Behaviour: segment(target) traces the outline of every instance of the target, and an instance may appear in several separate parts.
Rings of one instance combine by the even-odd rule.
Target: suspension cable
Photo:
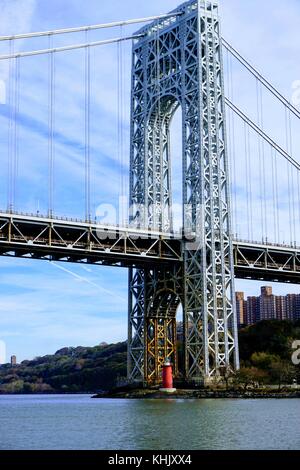
[[[294,166],[298,170],[300,170],[300,165],[298,162],[273,140],[263,131],[247,116],[234,104],[227,98],[225,98],[225,101],[226,105],[230,107],[234,112],[237,115],[242,119],[246,121],[252,129],[262,137],[279,153]]]
[[[4,55],[0,55],[0,60],[6,60],[19,57],[26,57],[47,54],[62,52],[67,51],[89,47],[93,47],[105,45],[115,43],[122,41],[126,41],[141,38],[146,36],[143,34],[136,34],[138,35],[133,35],[125,37],[119,38],[121,37],[104,40],[92,42],[59,47],[31,51],[23,52],[12,53]]]
[[[44,31],[40,32],[26,33],[16,35],[8,36],[1,36],[0,41],[4,41],[31,38],[38,37],[71,33],[82,32],[116,27],[119,26],[127,26],[132,24],[143,23],[162,19],[175,18],[183,13],[177,12],[165,14],[142,18],[136,19],[125,20],[109,23],[100,24],[69,28],[63,29]]]
[[[251,74],[255,76],[268,90],[291,111],[294,115],[300,119],[300,112],[274,87],[271,83],[246,60],[238,51],[223,38],[222,39],[222,43],[225,48],[246,68],[251,72]]]
[[[266,141],[270,144],[274,151],[274,162],[271,163],[275,165],[272,178],[276,180],[272,183],[276,196],[275,221],[274,221],[277,240],[280,241],[279,211],[278,198],[277,165],[277,154],[281,154],[287,161],[288,198],[290,241],[296,243],[296,212],[295,187],[295,180],[294,167],[297,171],[297,185],[299,181],[299,175],[300,165],[293,157],[291,117],[293,115],[300,119],[300,112],[279,92],[243,57],[228,43],[222,38],[222,44],[229,55],[236,58],[256,79],[257,95],[257,103],[258,125],[254,124],[239,108],[226,100],[225,103],[258,134],[258,149],[260,164],[260,179],[262,230],[267,233],[269,229],[266,192],[266,164],[264,152],[265,143]],[[264,132],[263,119],[262,85],[285,106],[286,147],[285,151],[278,145]],[[291,168],[291,163],[294,168]]]

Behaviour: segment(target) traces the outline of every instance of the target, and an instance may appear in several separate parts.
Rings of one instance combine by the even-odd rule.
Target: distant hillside
[[[64,348],[58,351],[53,355],[49,355],[37,358],[31,361],[24,361],[19,365],[12,367],[8,364],[0,366],[0,393],[47,393],[55,392],[59,393],[94,392],[98,390],[106,390],[112,387],[115,383],[117,378],[126,376],[126,342],[121,343],[88,347]]]
[[[8,364],[0,366],[0,393],[60,393],[95,392],[112,388],[118,379],[126,376],[126,341],[122,343],[89,347],[64,348],[51,355],[37,358],[31,361],[24,361],[13,368]],[[264,321],[243,329],[239,333],[239,342],[241,363],[243,375],[254,375],[256,379],[262,378],[268,383],[285,379],[281,371],[288,372],[290,377],[297,377],[300,382],[299,366],[291,366],[292,342],[300,339],[300,322],[293,323],[288,321]],[[179,355],[182,363],[182,345],[179,344]]]

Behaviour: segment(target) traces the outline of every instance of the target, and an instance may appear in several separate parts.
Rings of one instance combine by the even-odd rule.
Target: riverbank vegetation
[[[94,392],[102,389],[107,390],[114,386],[118,377],[126,376],[126,342],[116,344],[108,345],[104,344],[93,347],[88,347],[64,348],[58,351],[54,354],[36,358],[30,361],[26,360],[12,368],[8,363],[0,367],[0,393],[65,393]]]
[[[119,382],[126,377],[126,342],[108,345],[104,344],[93,347],[64,348],[51,355],[36,358],[30,361],[27,360],[13,367],[9,364],[0,365],[0,393],[92,393],[103,390],[109,390]],[[295,340],[300,340],[300,321],[294,323],[287,321],[264,321],[240,330],[239,337],[241,368],[239,372],[234,376],[228,372],[224,377],[227,388],[234,388],[245,391],[250,388],[259,388],[270,384],[279,388],[284,384],[300,383],[300,366],[292,363],[291,357],[293,352],[292,345]],[[181,344],[178,350],[182,352]]]
[[[246,389],[249,385],[256,386],[270,384],[280,387],[284,384],[300,383],[300,366],[292,363],[293,347],[294,340],[300,340],[300,322],[280,321],[263,321],[241,330],[239,334],[239,341],[241,368],[234,378],[234,383],[241,385]]]

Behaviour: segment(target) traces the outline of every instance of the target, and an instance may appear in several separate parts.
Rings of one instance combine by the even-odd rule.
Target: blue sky
[[[47,262],[0,258],[0,339],[6,343],[7,355],[16,354],[19,360],[53,352],[63,346],[94,345],[103,341],[118,341],[126,338],[127,320],[127,273],[126,269],[91,267],[67,264],[60,265]],[[223,36],[242,52],[283,93],[290,99],[293,91],[292,84],[300,78],[298,19],[300,14],[300,3],[296,0],[281,1],[277,0],[220,0]],[[122,164],[123,184],[127,185],[128,159],[129,99],[125,100],[122,124],[125,137],[123,156],[120,163],[117,147],[117,46],[109,46],[91,51],[92,74],[91,139],[92,185],[92,207],[94,212],[99,204],[116,202],[121,185],[119,168]],[[54,208],[58,215],[83,216],[84,208],[83,150],[84,134],[83,130],[84,78],[82,65],[84,57],[84,51],[75,51],[57,58],[56,109],[56,157]],[[27,59],[21,64],[22,90],[20,105],[20,149],[16,206],[18,210],[45,211],[47,206],[47,113],[47,58]],[[160,14],[175,8],[179,2],[175,0],[144,2],[136,0],[101,2],[95,0],[75,0],[0,0],[0,35],[71,27]],[[0,157],[2,161],[0,172],[1,187],[0,196],[0,208],[5,208],[7,201],[7,106],[0,105]],[[130,43],[123,46],[124,62],[124,95],[128,97],[130,86]],[[118,28],[89,35],[91,40],[118,36],[138,28],[132,27],[122,31]],[[261,283],[237,280],[236,287],[250,295],[257,294]],[[240,85],[236,92],[241,100],[240,105],[248,108],[251,115],[251,98],[248,94],[248,85]],[[19,42],[19,50],[47,47],[47,39]],[[85,36],[79,34],[55,39],[57,45],[83,41]],[[274,285],[275,293],[300,292],[300,286]],[[0,63],[0,80],[8,81],[8,67]],[[278,121],[270,118],[269,131],[278,134]],[[172,136],[175,156],[179,146],[178,137]],[[178,186],[179,179],[177,158],[174,185]],[[7,53],[7,46],[1,43],[0,53]],[[243,73],[234,68],[235,79]],[[286,196],[283,183],[282,200]]]

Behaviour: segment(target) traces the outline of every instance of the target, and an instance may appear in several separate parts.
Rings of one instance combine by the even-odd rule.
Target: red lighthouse
[[[169,358],[166,358],[164,363],[162,367],[162,382],[163,380],[162,388],[160,388],[160,391],[171,393],[177,390],[173,387],[173,382],[172,365]]]

